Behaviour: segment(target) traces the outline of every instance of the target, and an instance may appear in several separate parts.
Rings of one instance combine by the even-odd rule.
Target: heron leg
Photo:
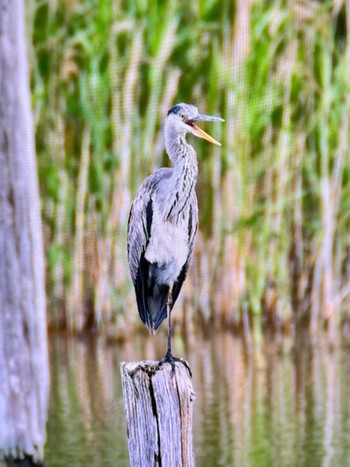
[[[159,368],[164,362],[170,363],[173,373],[175,373],[175,362],[181,362],[187,369],[192,378],[192,373],[187,361],[181,358],[174,357],[172,354],[172,350],[171,335],[172,331],[171,316],[173,302],[172,301],[172,286],[169,287],[167,302],[167,310],[168,322],[167,345],[167,351],[165,356],[161,359],[159,363]]]
[[[172,303],[173,305],[172,298],[172,286],[170,286],[168,291],[167,302],[167,310],[168,322],[167,343],[167,352],[165,356],[165,360],[171,362],[173,358],[172,353],[171,333],[172,331],[171,319]]]

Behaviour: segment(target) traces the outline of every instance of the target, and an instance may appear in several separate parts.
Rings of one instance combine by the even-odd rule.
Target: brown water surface
[[[340,349],[332,352],[320,346],[312,346],[306,342],[293,348],[291,344],[285,343],[283,348],[277,348],[273,343],[257,346],[247,354],[241,341],[230,334],[218,333],[207,339],[197,338],[185,345],[178,336],[173,340],[178,354],[186,357],[192,367],[194,388],[197,394],[195,405],[194,439],[197,465],[201,467],[230,466],[306,466],[350,466],[350,361],[348,351]],[[46,457],[48,467],[87,466],[112,466],[123,467],[129,465],[119,369],[119,362],[124,361],[158,358],[164,353],[165,335],[143,336],[123,346],[107,344],[100,338],[81,340],[59,336],[50,336],[51,390]]]

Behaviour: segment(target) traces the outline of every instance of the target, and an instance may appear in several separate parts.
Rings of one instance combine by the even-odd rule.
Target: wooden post
[[[48,396],[49,378],[46,324],[44,261],[38,183],[36,167],[33,123],[31,108],[25,37],[25,13],[23,0],[0,0],[0,458],[5,457],[7,465],[39,465],[43,455]]]
[[[130,463],[131,467],[145,467],[162,466],[166,467],[179,466],[191,467],[195,465],[194,453],[192,441],[192,404],[196,396],[194,392],[190,375],[188,370],[182,362],[176,362],[174,372],[170,364],[166,363],[159,367],[159,361],[142,361],[141,362],[121,363],[121,371]]]

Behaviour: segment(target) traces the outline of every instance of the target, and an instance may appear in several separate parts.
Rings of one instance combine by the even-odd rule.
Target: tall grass
[[[175,316],[191,328],[193,320],[242,329],[249,340],[253,323],[260,323],[280,334],[291,325],[306,328],[314,335],[324,326],[333,341],[344,323],[349,325],[350,265],[349,214],[350,210],[349,97],[350,48],[348,35],[350,14],[346,1],[279,0],[231,1],[199,0],[194,2],[148,1],[43,0],[32,6],[27,17],[31,36],[32,87],[47,255],[47,279],[51,326],[64,326],[77,331],[94,326],[113,336],[120,329],[132,331],[137,315],[126,263],[126,222],[131,199],[140,181],[156,167],[168,163],[163,151],[162,119],[171,105],[182,100],[196,104],[201,110],[224,116],[226,124],[211,129],[224,146],[219,150],[196,140],[200,164],[199,183],[200,229],[194,263]]]

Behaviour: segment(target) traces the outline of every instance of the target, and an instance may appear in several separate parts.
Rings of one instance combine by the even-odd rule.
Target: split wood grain
[[[169,467],[178,466],[193,467],[195,463],[192,438],[193,402],[196,396],[193,389],[191,377],[188,370],[183,363],[177,361],[173,372],[171,365],[167,363],[160,366],[158,361],[143,361],[139,362],[120,363],[121,370],[123,393],[127,432],[130,463],[131,467],[149,467],[158,466]]]

